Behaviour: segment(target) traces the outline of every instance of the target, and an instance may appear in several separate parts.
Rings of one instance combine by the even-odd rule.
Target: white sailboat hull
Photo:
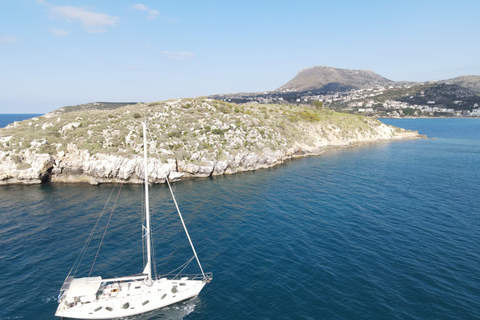
[[[204,286],[206,282],[202,280],[190,280],[182,278],[184,280],[172,280],[162,279],[153,281],[152,285],[148,285],[143,281],[132,281],[112,284],[101,288],[94,296],[81,296],[72,298],[68,298],[68,291],[60,298],[59,305],[55,316],[79,319],[109,319],[135,315],[162,308],[175,303],[197,296]]]

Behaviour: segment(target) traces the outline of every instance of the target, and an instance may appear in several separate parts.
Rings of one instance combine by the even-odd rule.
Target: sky
[[[318,65],[361,70],[368,69],[394,81],[422,81],[447,79],[463,75],[480,75],[480,0],[363,1],[359,0],[314,1],[300,0],[291,1],[249,0],[235,1],[221,0],[130,1],[84,0],[0,0],[0,113],[45,113],[61,107],[99,101],[118,102],[148,102],[235,92],[257,92],[274,90],[289,81],[302,69]]]

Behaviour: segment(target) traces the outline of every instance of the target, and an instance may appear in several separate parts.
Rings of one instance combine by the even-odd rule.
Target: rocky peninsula
[[[152,183],[164,183],[167,177],[174,181],[187,178],[217,176],[272,167],[292,158],[321,154],[326,148],[351,146],[356,144],[379,141],[422,138],[418,133],[386,125],[375,119],[307,106],[264,104],[235,104],[204,98],[195,98],[101,108],[92,104],[88,107],[63,108],[39,117],[14,123],[0,130],[0,184],[36,184],[45,182],[80,183],[98,184],[116,182],[141,183],[143,175],[142,158],[143,142],[140,122],[146,120],[149,126],[148,138],[149,174]]]

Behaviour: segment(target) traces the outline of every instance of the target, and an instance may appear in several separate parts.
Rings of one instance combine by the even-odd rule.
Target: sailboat
[[[79,319],[108,319],[131,316],[155,310],[197,296],[205,285],[212,280],[212,274],[204,272],[186,227],[167,178],[168,183],[176,208],[197,262],[201,271],[199,275],[182,275],[178,274],[172,277],[165,277],[153,278],[152,273],[152,253],[150,231],[150,220],[147,159],[147,135],[146,124],[142,122],[143,128],[144,150],[145,192],[145,217],[144,236],[146,240],[147,258],[143,272],[138,275],[104,279],[100,276],[92,277],[75,278],[69,274],[61,287],[58,301],[59,303],[55,316]]]

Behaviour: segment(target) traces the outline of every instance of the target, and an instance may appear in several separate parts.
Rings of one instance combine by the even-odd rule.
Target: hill
[[[395,100],[406,102],[412,105],[426,105],[433,102],[437,107],[458,110],[463,110],[466,108],[470,108],[480,105],[480,97],[470,90],[462,86],[456,84],[438,83],[426,86],[415,86],[420,89],[425,88],[422,90],[417,90],[417,93],[407,96],[399,97]]]
[[[448,84],[455,84],[468,89],[474,93],[478,95],[480,95],[480,76],[470,75],[465,75],[467,76],[462,76],[450,79],[440,81],[440,82]]]
[[[429,81],[421,83],[392,81],[368,70],[358,70],[342,69],[323,66],[315,66],[301,71],[291,80],[281,87],[273,91],[263,92],[220,94],[211,96],[211,98],[229,102],[242,103],[276,103],[301,105],[315,103],[319,101],[326,107],[334,110],[352,113],[363,113],[370,116],[380,117],[417,116],[465,116],[478,117],[480,102],[480,76],[464,76],[438,81]],[[405,113],[403,109],[415,109],[413,113],[409,110]]]
[[[355,92],[339,94],[337,99],[326,106],[332,109],[353,112],[362,112],[371,116],[382,117],[417,116],[477,116],[472,111],[480,106],[480,97],[467,88],[454,84],[450,84],[439,82],[430,82],[413,85],[402,86],[378,90],[365,90],[362,92]]]
[[[396,82],[385,78],[369,70],[355,70],[335,68],[324,66],[317,66],[301,70],[294,78],[284,85],[275,91],[294,91],[298,92],[307,91],[345,91],[353,89],[364,89],[371,88],[375,86],[388,86],[396,84]]]
[[[196,98],[137,104],[111,109],[71,111],[62,113],[57,111],[42,116],[12,124],[0,130],[0,184],[54,182],[85,182],[89,183],[116,182],[138,183],[142,182],[142,155],[143,143],[140,121],[146,118],[149,125],[149,166],[153,183],[164,183],[166,178],[179,179],[186,177],[206,177],[272,167],[294,157],[319,154],[327,147],[344,146],[373,141],[420,137],[416,133],[389,126],[374,119],[304,106],[268,104],[263,105],[253,104],[238,105],[210,99]]]
[[[134,105],[138,103],[139,102],[92,102],[94,103],[89,103],[72,106],[68,106],[55,110],[56,115],[57,114],[61,114],[71,112],[83,111],[92,110],[110,110],[120,108],[129,105]]]

